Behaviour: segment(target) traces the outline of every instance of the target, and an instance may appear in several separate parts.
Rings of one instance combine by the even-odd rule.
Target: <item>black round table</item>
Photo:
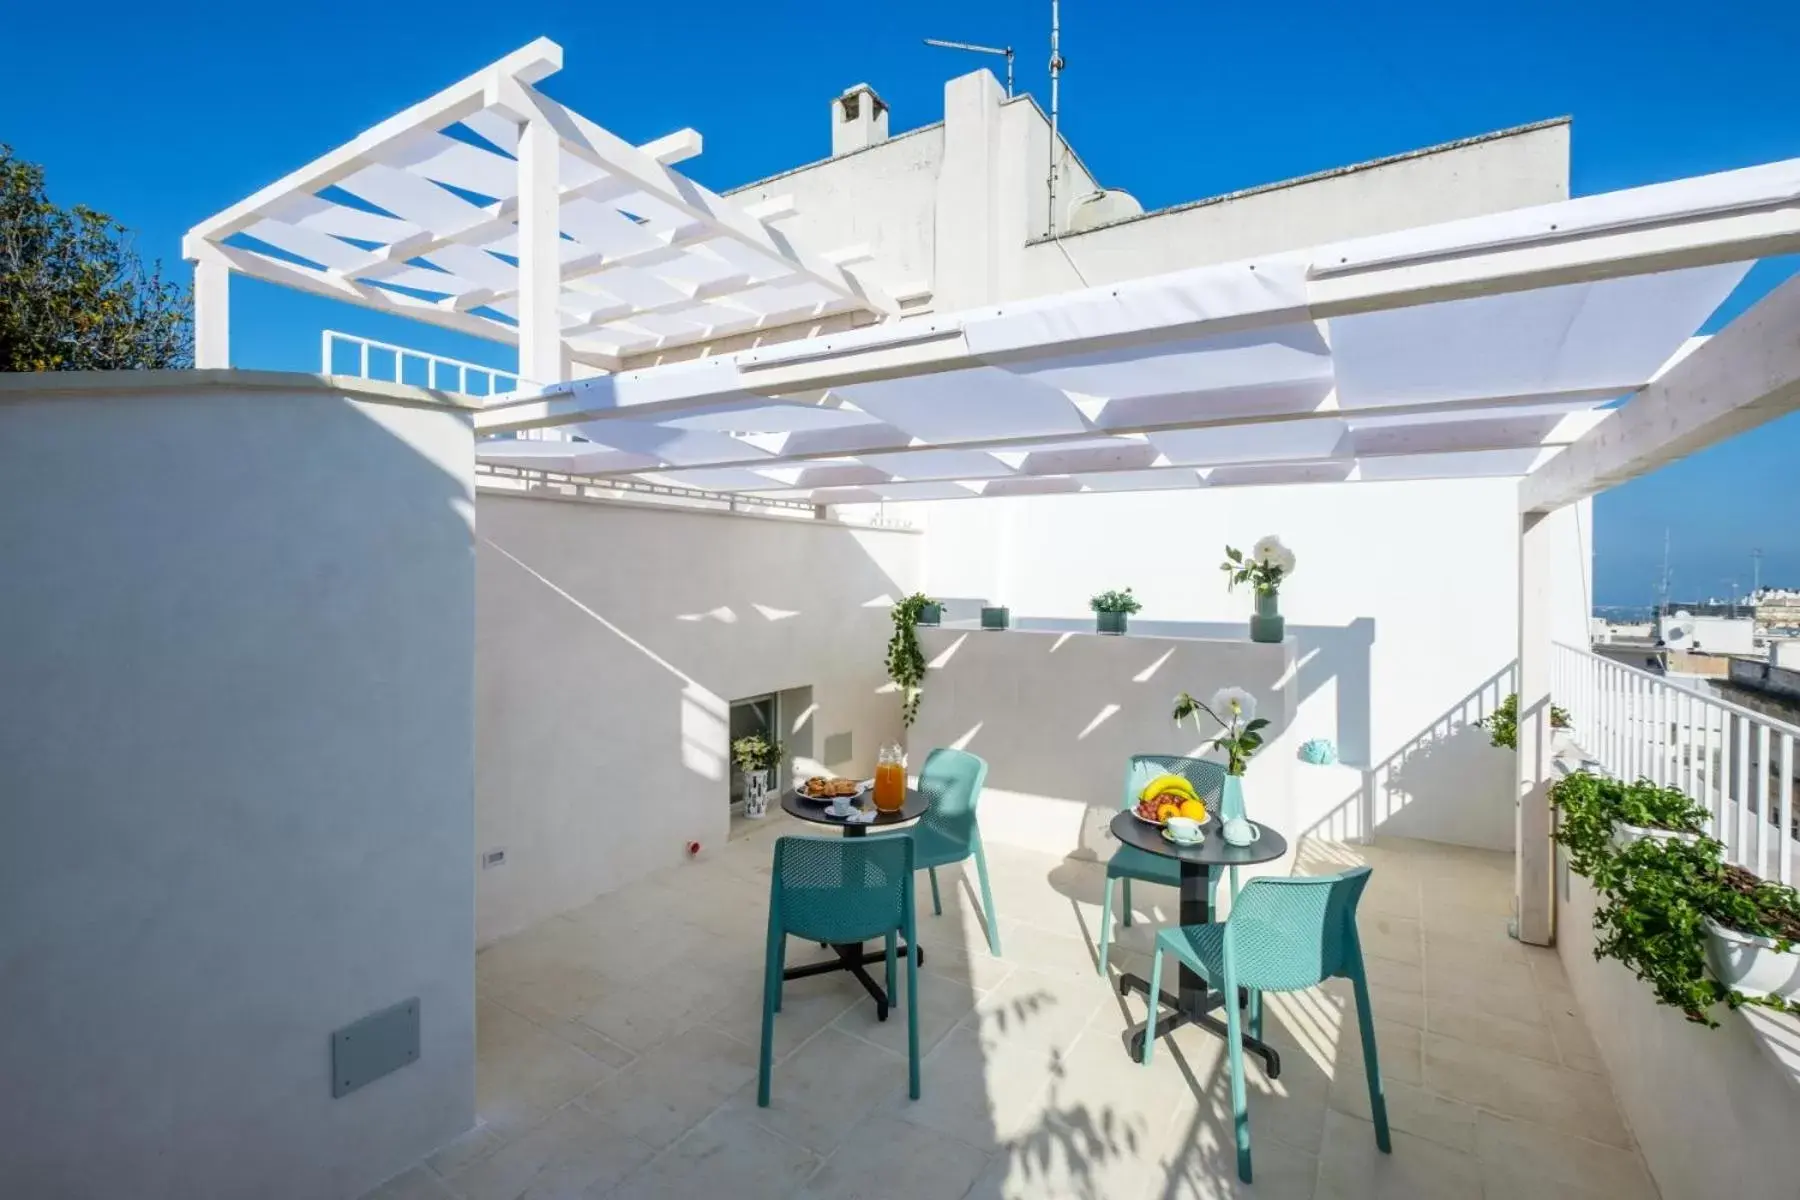
[[[804,797],[790,787],[782,791],[781,805],[784,811],[800,820],[841,829],[845,837],[863,837],[872,829],[886,829],[920,819],[930,809],[932,794],[908,787],[902,808],[893,812],[878,813],[874,821],[853,823],[825,812],[829,801]],[[885,1021],[893,1002],[884,989],[877,984],[865,968],[886,962],[885,947],[868,951],[861,942],[827,945],[836,955],[835,959],[784,969],[783,980],[804,978],[836,971],[850,971],[876,1001],[878,1019]],[[921,946],[901,944],[898,954],[916,954],[918,965],[924,965],[925,953]],[[866,793],[856,801],[858,807],[873,810],[871,794]]]
[[[864,836],[870,829],[882,829],[914,821],[925,815],[931,805],[931,796],[914,788],[908,787],[902,808],[892,813],[879,813],[871,823],[852,823],[842,818],[831,816],[826,810],[831,801],[802,796],[791,788],[783,790],[781,805],[784,811],[800,820],[841,829],[847,837]],[[855,801],[859,809],[874,810],[871,794],[866,793]]]
[[[1209,885],[1213,872],[1234,866],[1248,866],[1278,859],[1288,850],[1286,840],[1271,827],[1252,822],[1262,832],[1259,840],[1247,846],[1235,847],[1224,841],[1217,818],[1204,827],[1205,837],[1196,845],[1180,846],[1165,840],[1160,827],[1138,819],[1131,809],[1123,809],[1110,822],[1110,831],[1121,842],[1154,855],[1174,859],[1180,864],[1179,922],[1184,926],[1207,924],[1210,920]],[[1121,974],[1119,986],[1121,996],[1136,991],[1172,1010],[1158,1015],[1157,1034],[1163,1036],[1186,1024],[1198,1025],[1223,1038],[1228,1036],[1227,1024],[1210,1014],[1226,1002],[1223,994],[1209,988],[1205,979],[1182,962],[1180,966],[1178,993],[1151,997],[1148,980],[1133,974]],[[1264,1058],[1270,1079],[1278,1077],[1281,1065],[1277,1051],[1245,1033],[1241,1038],[1243,1046]],[[1145,1026],[1141,1023],[1128,1031],[1131,1057],[1143,1061]],[[1248,999],[1242,994],[1237,999],[1241,1005]]]

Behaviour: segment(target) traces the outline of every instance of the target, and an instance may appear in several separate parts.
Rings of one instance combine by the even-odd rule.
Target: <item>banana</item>
[[[1150,781],[1140,792],[1140,799],[1149,799],[1166,792],[1175,792],[1186,798],[1200,800],[1191,783],[1183,777],[1175,774],[1164,774]]]

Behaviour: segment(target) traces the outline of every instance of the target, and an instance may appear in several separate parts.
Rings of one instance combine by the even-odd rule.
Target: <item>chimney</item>
[[[888,111],[886,105],[869,85],[862,83],[849,88],[832,102],[832,157],[872,146],[888,139]]]

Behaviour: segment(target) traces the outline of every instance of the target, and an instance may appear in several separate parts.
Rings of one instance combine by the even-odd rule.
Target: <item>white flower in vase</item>
[[[1220,688],[1213,696],[1209,707],[1211,712],[1221,723],[1233,728],[1240,728],[1254,719],[1256,710],[1255,696],[1245,689],[1237,687]]]
[[[1275,565],[1282,555],[1289,553],[1277,535],[1268,535],[1255,542],[1250,555],[1254,561],[1265,566]]]

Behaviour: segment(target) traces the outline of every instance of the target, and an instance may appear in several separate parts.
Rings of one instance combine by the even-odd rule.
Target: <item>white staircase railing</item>
[[[1552,698],[1570,713],[1574,740],[1613,774],[1626,779],[1647,778],[1659,785],[1679,788],[1709,811],[1710,833],[1724,844],[1726,860],[1766,877],[1792,884],[1800,848],[1796,835],[1795,750],[1800,728],[1585,650],[1558,643],[1552,663]]]

